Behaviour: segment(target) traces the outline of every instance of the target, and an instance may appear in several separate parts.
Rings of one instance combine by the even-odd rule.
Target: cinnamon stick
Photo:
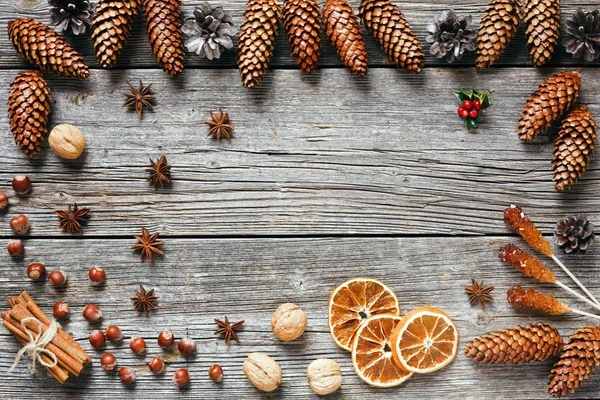
[[[83,365],[52,343],[48,343],[46,346],[47,349],[56,355],[58,361],[62,368],[68,372],[76,376],[79,376],[84,367]],[[29,338],[22,325],[13,319],[8,311],[2,314],[2,318],[4,321],[4,325],[10,324],[13,329],[19,331],[20,336],[29,341]],[[11,332],[16,335],[12,330]]]
[[[68,378],[68,373],[59,366],[55,365],[56,366],[50,367],[44,366],[47,372],[63,385]],[[22,345],[26,345],[29,341],[29,338],[10,323],[4,320],[3,325],[8,329]],[[43,360],[48,363],[52,363],[53,360],[47,355],[42,353],[40,355]]]

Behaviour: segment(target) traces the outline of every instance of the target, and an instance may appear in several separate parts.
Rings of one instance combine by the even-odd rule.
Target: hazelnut
[[[99,307],[95,304],[87,304],[82,313],[84,318],[89,322],[91,323],[99,321],[102,317],[102,313]]]
[[[223,371],[221,366],[217,364],[213,364],[209,369],[209,375],[210,379],[217,383],[221,382],[223,378]]]
[[[190,355],[196,352],[196,345],[193,339],[187,337],[180,340],[177,347],[178,347],[179,352],[186,355]]]
[[[1,210],[5,209],[8,205],[9,201],[8,197],[4,192],[0,192],[0,210]]]
[[[103,269],[99,267],[92,267],[90,270],[88,275],[90,283],[94,286],[98,286],[102,284],[104,282],[105,278],[105,273]]]
[[[158,375],[163,374],[165,370],[165,366],[164,361],[157,357],[155,357],[147,363],[150,370],[153,374]]]
[[[296,305],[292,303],[286,303],[279,306],[272,316],[271,325],[273,332],[277,338],[283,341],[291,341],[296,339],[303,334],[307,326],[307,318],[304,312]]]
[[[173,381],[177,386],[182,387],[188,386],[190,382],[190,377],[187,369],[184,368],[176,370],[173,376]]]
[[[121,330],[119,327],[110,325],[112,326],[107,327],[105,335],[107,339],[111,341],[112,342],[118,342],[122,340],[123,339],[123,335]]]
[[[39,263],[31,263],[27,269],[27,274],[29,278],[35,281],[39,280],[45,273],[45,267],[43,264]]]
[[[169,331],[164,331],[159,334],[158,339],[158,343],[161,348],[165,348],[169,347],[173,345],[175,340],[173,333]]]
[[[23,256],[24,254],[24,246],[21,240],[17,239],[12,239],[8,241],[8,243],[7,248],[10,255],[13,256]]]
[[[49,273],[48,278],[51,283],[56,287],[60,287],[65,285],[67,281],[67,276],[65,272],[61,270],[54,270]]]
[[[136,379],[136,375],[135,371],[131,368],[127,367],[123,367],[118,370],[118,375],[120,378],[122,383],[127,384],[131,384],[135,383]]]
[[[10,224],[11,229],[17,234],[20,235],[25,235],[28,231],[30,227],[30,225],[29,218],[26,216],[21,214],[11,219]]]
[[[146,342],[140,337],[132,337],[130,340],[130,348],[133,352],[138,354],[142,354],[146,352]]]
[[[89,337],[89,341],[92,346],[96,349],[103,347],[105,344],[105,336],[103,332],[97,329],[92,331]]]
[[[329,359],[316,359],[307,367],[307,376],[309,385],[314,393],[318,395],[327,395],[336,391],[342,385],[342,379],[341,370],[339,364],[333,360]]]
[[[86,144],[85,138],[80,129],[70,124],[60,124],[53,128],[48,137],[48,141],[51,148],[59,157],[70,160],[78,158],[84,151]]]
[[[53,314],[54,318],[59,319],[64,319],[68,317],[69,315],[69,307],[67,303],[65,302],[56,302],[53,307]]]
[[[31,182],[28,176],[22,175],[18,175],[13,178],[12,185],[13,189],[16,193],[20,195],[24,195],[28,193],[31,189]]]
[[[263,353],[256,352],[250,354],[243,363],[243,371],[248,380],[258,389],[265,392],[271,392],[278,388],[281,382],[282,376],[282,371],[279,365],[269,356]]]
[[[116,357],[113,354],[109,353],[105,353],[101,358],[101,364],[104,370],[107,371],[111,371],[116,367],[117,361]]]

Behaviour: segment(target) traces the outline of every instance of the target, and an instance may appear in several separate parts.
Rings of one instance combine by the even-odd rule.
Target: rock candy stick
[[[512,205],[504,211],[504,221],[506,225],[520,235],[533,249],[546,255],[552,258],[588,296],[595,304],[600,305],[600,303],[570,271],[553,253],[549,243],[543,236],[541,232],[529,218],[524,213],[521,207],[516,205]]]

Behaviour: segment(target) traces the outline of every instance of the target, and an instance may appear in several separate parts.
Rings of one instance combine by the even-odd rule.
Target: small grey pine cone
[[[92,20],[97,4],[89,0],[48,0],[50,7],[50,15],[52,24],[55,25],[55,31],[59,33],[71,31],[75,35],[83,34],[92,23]]]
[[[596,59],[600,58],[600,10],[595,10],[591,12],[586,12],[579,8],[575,13],[571,19],[566,22],[566,36],[562,42],[566,49],[567,53],[572,54],[574,58],[585,58],[585,62],[592,62]]]
[[[584,215],[577,215],[575,216],[568,216],[566,217],[558,223],[554,231],[554,240],[556,244],[563,248],[566,253],[571,253],[575,254],[579,252],[584,253],[593,244],[595,237],[593,232],[594,226]]]
[[[234,38],[238,31],[231,21],[232,17],[230,13],[224,11],[222,7],[212,7],[208,2],[204,2],[200,6],[195,8],[193,17],[186,18],[182,30],[186,37],[185,46],[189,52],[197,53],[202,58],[207,57],[210,61],[214,58],[220,58],[222,52],[226,49],[231,49],[234,45]]]
[[[429,34],[426,38],[427,43],[432,43],[430,53],[438,58],[446,58],[447,62],[451,63],[457,59],[461,59],[464,51],[475,51],[475,42],[477,35],[477,31],[471,26],[472,18],[470,15],[459,18],[454,10],[450,9],[442,12],[439,17],[435,18],[427,27]]]

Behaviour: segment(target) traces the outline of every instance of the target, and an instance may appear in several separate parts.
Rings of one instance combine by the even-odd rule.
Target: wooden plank
[[[22,212],[32,219],[31,235],[61,235],[52,211],[74,202],[93,209],[86,235],[132,235],[144,225],[168,235],[197,236],[241,235],[390,234],[414,235],[451,234],[506,234],[501,211],[512,203],[520,203],[546,233],[567,213],[581,212],[598,221],[600,215],[595,194],[600,190],[600,171],[595,158],[584,178],[571,193],[555,193],[551,178],[552,136],[543,136],[533,144],[522,144],[516,137],[516,124],[528,95],[554,70],[517,69],[481,72],[470,69],[430,69],[415,78],[391,69],[376,69],[368,79],[353,81],[343,70],[327,69],[308,79],[296,71],[280,70],[268,74],[263,85],[251,91],[239,88],[236,71],[195,70],[173,82],[164,79],[159,70],[95,71],[87,82],[50,78],[54,98],[52,124],[75,123],[87,136],[88,148],[83,158],[74,162],[61,161],[47,148],[40,157],[29,162],[13,143],[8,128],[4,130],[0,152],[3,162],[0,189],[12,195],[9,185],[15,173],[29,173],[35,184],[31,196],[13,199],[4,219]],[[477,133],[466,133],[457,113],[452,88],[496,89],[492,97],[495,104],[483,118]],[[155,113],[146,113],[142,119],[121,107],[126,80],[151,82],[158,98]],[[206,137],[207,127],[201,123],[219,106],[229,112],[236,131],[234,140],[218,142]],[[148,157],[156,158],[165,153],[173,167],[173,186],[155,191],[145,180]],[[600,117],[600,94],[591,87],[600,77],[600,70],[584,69],[582,100],[595,115]],[[1,80],[8,83],[17,72],[0,71]],[[7,223],[0,225],[0,235],[6,237],[11,234]],[[0,98],[8,97],[8,85],[1,85]],[[6,115],[1,113],[0,125],[7,127]]]
[[[63,398],[67,396],[105,399],[117,397],[156,398],[181,394],[191,398],[261,398],[243,376],[241,365],[246,355],[254,351],[263,351],[273,356],[282,365],[284,380],[274,397],[305,398],[311,394],[305,376],[305,369],[312,360],[322,357],[335,359],[342,366],[343,384],[339,398],[386,398],[397,395],[407,398],[546,398],[547,377],[552,362],[518,366],[479,366],[464,357],[461,350],[469,339],[488,331],[541,320],[556,325],[565,338],[581,325],[595,323],[584,318],[567,316],[549,318],[512,309],[505,299],[506,289],[518,283],[550,293],[581,309],[589,308],[559,290],[533,282],[499,261],[496,255],[497,249],[508,241],[522,242],[512,237],[474,238],[321,238],[291,239],[169,239],[165,245],[166,256],[151,265],[137,262],[128,240],[89,239],[29,240],[27,258],[19,263],[0,251],[0,298],[5,299],[26,288],[43,310],[48,311],[55,301],[62,300],[70,303],[72,318],[64,325],[94,358],[94,365],[79,379],[71,379],[63,388],[41,374],[31,378],[22,364],[14,374],[5,374],[0,390],[6,398],[35,398],[43,390],[44,398]],[[327,326],[327,302],[330,291],[341,282],[357,276],[380,278],[397,293],[403,313],[425,303],[444,309],[456,320],[461,336],[460,354],[452,365],[434,374],[415,376],[398,389],[377,390],[362,383],[354,373],[348,353],[338,349],[330,337]],[[142,373],[134,390],[126,390],[115,375],[102,372],[98,360],[102,353],[91,349],[86,339],[92,328],[80,315],[81,309],[90,301],[99,304],[104,313],[102,328],[114,323],[122,328],[126,337],[141,335],[148,341],[149,353],[144,358],[132,355],[126,342],[119,346],[108,345],[105,351],[113,352],[121,365],[140,367],[160,351],[155,341],[157,332],[171,328],[179,338],[187,332],[198,342],[198,354],[194,359],[174,361],[169,370],[184,367],[190,368],[193,383],[189,391],[179,392],[171,382],[171,372],[161,378]],[[282,302],[296,302],[310,318],[307,332],[297,341],[282,344],[273,335],[270,328],[271,313]],[[594,293],[600,294],[599,270],[600,252],[594,248],[584,256],[562,258]],[[69,273],[69,286],[63,291],[57,291],[47,283],[33,283],[25,276],[25,266],[34,261],[43,262],[49,268],[61,267]],[[484,310],[469,305],[463,289],[474,277],[497,287],[493,292],[496,301]],[[241,343],[227,346],[215,336],[213,319],[224,316],[247,321],[240,333]],[[149,316],[134,313],[129,300],[140,282],[148,289],[154,288],[160,297],[159,308]],[[0,329],[0,364],[4,370],[12,361],[19,346],[4,329]],[[93,265],[101,265],[107,272],[106,285],[98,290],[87,283],[87,269]],[[225,377],[221,386],[210,383],[206,371],[214,361],[224,366]],[[597,396],[600,377],[596,374],[573,398],[593,398]],[[569,279],[554,265],[548,264],[562,281],[570,284]]]
[[[416,0],[395,1],[406,16],[413,30],[422,42],[427,54],[425,62],[427,66],[447,65],[444,60],[439,60],[429,54],[429,45],[424,41],[427,35],[426,26],[445,9],[453,8],[461,15],[472,15],[474,26],[478,26],[479,22],[486,8],[487,0],[469,0],[458,3],[451,0],[442,0],[426,3]],[[119,67],[137,67],[158,68],[147,41],[143,18],[139,18],[125,50],[127,54],[120,61]],[[47,0],[17,0],[4,5],[0,19],[0,30],[5,32],[8,22],[17,18],[28,16],[36,18],[45,23],[50,23]],[[529,59],[524,37],[522,31],[511,44],[503,58],[498,62],[498,66],[515,65],[532,65]],[[221,60],[201,60],[195,55],[187,55],[186,66],[207,68],[222,67],[235,68],[236,50],[227,51]],[[0,68],[27,67],[12,48],[6,34],[1,34],[0,39]],[[277,41],[275,54],[272,63],[272,67],[291,67],[295,65],[295,60],[291,59],[283,29]],[[378,44],[367,34],[367,49],[371,66],[393,66],[379,48]],[[562,2],[563,26],[564,33],[564,22],[579,7],[591,10],[598,7],[600,0],[585,1],[581,0]],[[88,36],[68,38],[85,57],[92,67],[98,67],[90,40]],[[323,55],[320,63],[322,67],[341,66],[339,58],[324,35]],[[238,26],[241,23],[245,0],[230,0],[219,4],[225,4],[227,9],[231,11]],[[582,60],[573,60],[560,45],[553,65],[584,65]],[[201,3],[201,0],[190,0],[181,8],[185,18],[192,15],[194,7]],[[472,53],[455,65],[473,65],[475,57]],[[357,13],[360,0],[349,0]]]

